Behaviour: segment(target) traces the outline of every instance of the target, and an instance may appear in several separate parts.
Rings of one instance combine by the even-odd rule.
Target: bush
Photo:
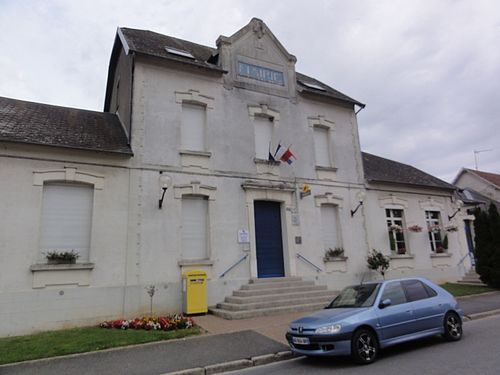
[[[491,204],[487,212],[476,208],[474,225],[475,233],[475,241],[476,271],[484,283],[492,287],[500,288],[500,217],[495,205]]]

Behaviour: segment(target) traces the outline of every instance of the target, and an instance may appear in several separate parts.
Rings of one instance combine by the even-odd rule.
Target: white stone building
[[[296,57],[291,56],[262,21],[255,19],[231,37],[218,37],[216,49],[147,31],[119,28],[111,56],[104,113],[44,105],[5,98],[0,99],[0,324],[1,336],[74,325],[92,324],[108,318],[137,316],[149,311],[149,298],[144,288],[155,284],[154,309],[157,313],[178,312],[182,307],[181,273],[197,268],[208,272],[208,305],[214,305],[253,278],[298,276],[334,290],[374,275],[367,274],[366,257],[372,247],[392,256],[390,276],[417,274],[439,281],[458,279],[467,251],[459,213],[448,219],[457,209],[453,186],[406,165],[361,153],[355,112],[365,105],[314,79],[295,71]],[[460,231],[448,234],[449,246],[443,253],[436,253],[441,240],[426,232],[427,225],[445,225],[456,223]],[[55,250],[77,250],[80,256],[74,265],[53,265],[46,262],[45,253]],[[293,151],[292,163],[269,160],[279,146]],[[326,249],[343,248],[344,256],[332,261],[324,261]],[[400,223],[404,231],[391,240],[388,224]],[[417,224],[425,229],[422,233],[408,233],[407,227]],[[352,214],[361,199],[364,203]],[[403,244],[404,254],[396,254]]]

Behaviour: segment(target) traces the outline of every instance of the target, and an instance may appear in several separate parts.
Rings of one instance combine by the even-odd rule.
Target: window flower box
[[[48,264],[75,264],[77,259],[79,258],[79,254],[75,251],[74,250],[68,251],[59,251],[55,250],[57,251],[50,251],[45,254],[47,261]]]

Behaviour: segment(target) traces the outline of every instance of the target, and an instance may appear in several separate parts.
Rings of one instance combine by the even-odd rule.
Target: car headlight
[[[338,333],[341,329],[341,325],[339,324],[334,324],[336,325],[332,325],[321,327],[315,330],[315,333],[318,334],[331,334]]]

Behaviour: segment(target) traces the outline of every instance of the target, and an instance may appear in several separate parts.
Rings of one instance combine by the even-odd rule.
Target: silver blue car
[[[463,313],[454,297],[442,288],[423,278],[409,278],[366,283],[345,288],[325,309],[292,322],[285,337],[294,353],[309,356],[325,356],[350,355],[356,363],[367,364],[375,361],[381,348],[429,336],[440,334],[450,341],[460,340],[462,336],[462,321]]]

